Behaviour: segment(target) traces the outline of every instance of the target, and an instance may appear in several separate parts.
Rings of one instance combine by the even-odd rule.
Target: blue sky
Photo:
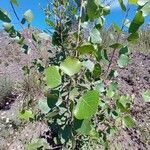
[[[26,10],[31,9],[33,12],[34,16],[34,20],[32,24],[32,26],[45,30],[47,27],[44,22],[44,14],[40,8],[39,6],[39,2],[43,7],[46,6],[47,2],[47,0],[18,0],[18,2],[20,6],[15,8],[20,18],[22,18],[23,15]],[[124,14],[121,10],[118,4],[117,0],[114,0],[112,5],[111,14],[107,17],[106,18],[106,25],[109,26],[110,26],[112,22],[117,22],[115,23],[121,24],[122,20],[124,16]],[[0,0],[0,8],[4,9],[8,11],[10,15],[13,19],[12,23],[18,28],[19,28],[18,22],[15,18],[8,0]],[[133,18],[135,11],[135,7],[131,6],[130,16],[127,18],[131,19]],[[146,23],[150,23],[150,16],[149,16],[145,19]],[[0,22],[0,28],[2,28],[2,22]]]

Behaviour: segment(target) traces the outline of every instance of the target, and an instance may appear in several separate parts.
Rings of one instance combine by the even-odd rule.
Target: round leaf
[[[34,117],[32,111],[30,110],[26,110],[19,113],[19,118],[25,120],[27,120],[28,122],[29,119]]]
[[[61,84],[61,74],[60,76],[59,71],[57,67],[56,66],[52,66],[48,68],[45,70],[45,75],[47,83],[47,86],[50,88],[54,88]]]
[[[91,42],[94,43],[100,44],[102,41],[101,36],[99,30],[95,29],[94,29],[90,32]]]
[[[129,128],[133,127],[134,123],[134,122],[131,116],[129,115],[128,115],[124,117],[123,122],[124,120],[124,125],[128,128]]]
[[[25,18],[27,22],[31,23],[33,19],[34,16],[33,15],[32,11],[30,9],[28,10],[24,13],[24,18]]]
[[[92,90],[93,91],[89,91],[82,96],[78,101],[76,106],[74,110],[74,114],[76,118],[80,120],[83,119],[87,119],[91,117],[96,113],[99,102],[99,95],[98,91]]]
[[[60,65],[61,70],[65,73],[70,76],[72,76],[80,71],[82,63],[81,65],[81,63],[78,59],[70,57],[69,57],[65,59],[64,62],[63,61]]]
[[[39,101],[38,105],[40,110],[41,110],[42,113],[47,114],[50,110],[50,109],[47,103],[47,98],[46,97],[43,99],[39,100]]]
[[[122,68],[127,66],[129,61],[129,57],[127,55],[123,54],[121,54],[119,59],[118,62],[119,67]]]
[[[85,43],[81,45],[77,48],[77,51],[79,51],[81,55],[82,54],[91,54],[96,51],[95,50],[95,49],[93,45],[89,43]]]

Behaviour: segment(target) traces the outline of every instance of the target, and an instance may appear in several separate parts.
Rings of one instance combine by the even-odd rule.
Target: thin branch
[[[83,0],[81,0],[80,11],[79,17],[78,30],[77,38],[76,47],[78,47],[80,38],[80,34],[81,26],[81,20],[83,7]]]
[[[18,16],[16,11],[11,1],[10,0],[10,4],[15,16],[19,22],[20,25],[23,30],[24,30],[24,28],[21,23],[19,16]]]
[[[14,14],[18,21],[22,29],[24,30],[24,28],[17,13],[11,1],[10,0],[10,4]],[[32,44],[34,48],[38,50],[38,49],[34,42],[32,40],[31,44]],[[30,41],[30,38],[27,33],[27,38],[29,43],[30,43],[29,39]]]
[[[115,53],[117,49],[118,48],[114,48],[112,54],[111,59],[110,57],[110,62],[106,71],[106,74],[110,73],[109,72],[109,70],[111,66]],[[125,22],[128,16],[128,15],[130,8],[128,8],[128,9],[125,16],[122,24],[121,31],[123,31],[123,30],[125,26]],[[117,37],[116,41],[118,42],[120,38],[122,32],[121,32],[120,32]],[[106,76],[107,78],[107,75]]]

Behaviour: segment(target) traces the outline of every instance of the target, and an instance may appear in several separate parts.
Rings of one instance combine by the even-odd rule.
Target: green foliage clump
[[[41,59],[35,61],[31,67],[27,66],[23,68],[26,78],[33,74],[30,73],[33,67],[40,76],[38,80],[44,85],[45,85],[42,91],[44,93],[38,104],[40,112],[41,118],[48,124],[51,131],[54,136],[52,140],[55,145],[59,145],[63,149],[84,149],[86,145],[90,145],[91,149],[94,149],[94,144],[102,145],[107,150],[109,146],[109,138],[116,133],[119,127],[130,128],[134,125],[134,120],[131,115],[132,104],[133,100],[131,96],[127,95],[122,95],[118,90],[118,84],[116,79],[118,75],[117,71],[114,69],[117,67],[124,68],[128,65],[129,59],[129,52],[128,48],[129,44],[134,42],[139,38],[138,31],[140,27],[144,22],[144,18],[148,13],[148,9],[149,2],[139,3],[136,1],[129,1],[130,4],[134,4],[139,6],[132,21],[127,26],[126,21],[129,12],[129,8],[125,5],[123,0],[118,0],[122,10],[125,14],[125,18],[121,27],[115,23],[113,25],[113,32],[115,32],[115,38],[109,34],[109,38],[107,40],[107,35],[103,36],[104,34],[105,16],[109,15],[110,11],[110,7],[97,0],[72,0],[68,1],[64,0],[54,0],[52,4],[54,9],[51,12],[51,4],[48,4],[44,10],[45,16],[45,22],[49,27],[46,33],[44,30],[40,35],[32,34],[32,46],[35,46],[39,44],[41,38],[46,41],[50,40],[48,33],[52,33],[52,45],[57,51],[53,58],[49,58],[45,65]],[[26,55],[31,49],[31,42],[18,31],[17,31],[13,25],[7,24],[10,23],[9,17],[5,13],[1,11],[1,20],[5,22],[4,27],[5,31],[9,33],[10,37],[19,39],[16,41],[21,45]],[[30,27],[34,16],[31,10],[27,10],[24,15],[22,21],[18,20],[21,25],[21,27],[27,23],[29,29]],[[25,108],[20,114],[21,118],[28,120],[31,118],[36,120],[39,116],[33,117],[32,111]],[[127,37],[123,42],[120,39],[126,25],[127,27]],[[11,5],[14,11],[15,11],[13,4],[17,5],[16,1],[11,1]],[[109,42],[107,46],[106,44],[110,37],[113,43]],[[88,31],[86,39],[85,37],[85,31]],[[114,62],[115,67],[112,67]]]

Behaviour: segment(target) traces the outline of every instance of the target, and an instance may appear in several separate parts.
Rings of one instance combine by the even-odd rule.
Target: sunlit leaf
[[[67,57],[62,63],[61,61],[60,67],[63,72],[70,76],[72,76],[80,71],[82,64],[78,59],[70,57]]]
[[[131,4],[137,4],[138,0],[129,0],[127,1]]]
[[[126,7],[123,1],[124,0],[118,0],[119,3],[122,10],[125,11],[126,11]]]
[[[29,119],[33,118],[34,116],[31,110],[25,110],[19,113],[19,118],[24,120],[29,121]]]
[[[12,28],[12,24],[8,23],[3,23],[4,30],[7,32]]]
[[[142,96],[145,102],[150,102],[150,89],[146,90],[145,92],[143,92]]]
[[[109,14],[110,14],[110,6],[106,6],[104,7],[103,8],[103,15],[105,16]]]
[[[138,11],[135,16],[130,25],[129,29],[129,33],[133,33],[137,32],[137,31],[144,22],[144,19],[142,11]]]
[[[52,67],[48,67],[45,71],[45,75],[47,83],[47,87],[50,88],[54,88],[60,85],[61,83],[61,76],[59,72],[59,69],[55,66],[50,66]]]
[[[38,105],[38,106],[42,113],[47,114],[50,110],[50,109],[47,103],[47,98],[46,97],[44,98],[39,100]]]
[[[70,92],[69,94],[69,98],[72,100],[74,100],[75,97],[79,95],[79,92],[77,88],[73,88]]]
[[[34,150],[41,149],[42,146],[42,149],[49,149],[49,146],[47,142],[44,138],[39,138],[41,139],[35,139],[31,141],[31,143],[25,145],[25,150]]]
[[[50,21],[47,17],[45,20],[46,24],[52,27],[55,27],[55,23],[51,20]]]
[[[145,17],[149,15],[150,13],[150,1],[146,3],[141,9],[142,13],[143,11],[143,16]]]
[[[123,54],[121,54],[118,60],[118,64],[120,68],[126,67],[127,66],[129,61],[129,57],[127,55]]]
[[[94,63],[88,59],[87,61],[83,61],[82,64],[82,65],[88,69],[89,70],[91,71],[89,72],[93,72],[94,68]]]
[[[76,131],[79,132],[81,134],[85,135],[89,135],[92,128],[91,125],[91,121],[87,119],[85,119],[85,121],[84,119],[81,125],[81,127]]]
[[[127,37],[128,42],[134,43],[135,42],[139,39],[139,35],[138,32],[137,32],[130,34],[128,38]]]
[[[75,106],[74,113],[75,117],[80,120],[81,119],[87,119],[91,117],[96,113],[98,105],[100,101],[99,99],[99,95],[98,91],[92,90],[93,91],[89,91],[84,94],[77,102],[77,105]]]
[[[100,30],[98,30],[94,28],[95,29],[92,29],[91,33],[90,31],[91,42],[95,44],[95,43],[100,44],[102,42],[101,35],[99,31]]]
[[[4,22],[10,23],[11,21],[7,14],[7,12],[1,9],[0,10],[0,20]]]
[[[129,115],[128,115],[123,118],[124,124],[127,128],[132,128],[134,126],[134,122],[133,118]]]
[[[32,11],[30,9],[28,10],[24,13],[24,18],[25,18],[27,22],[31,23],[32,22],[34,17]]]
[[[141,6],[143,6],[150,0],[138,0],[137,4]]]
[[[91,44],[89,43],[85,43],[81,45],[77,48],[77,51],[81,52],[79,53],[82,54],[93,54],[95,51],[95,47]]]
[[[121,32],[121,28],[117,25],[119,24],[113,23],[113,25],[116,31],[119,33]]]

